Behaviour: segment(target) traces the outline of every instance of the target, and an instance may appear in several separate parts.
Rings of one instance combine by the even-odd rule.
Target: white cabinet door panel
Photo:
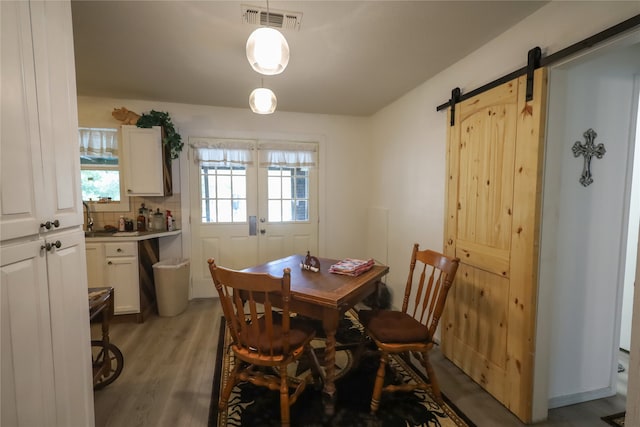
[[[28,2],[1,2],[1,53],[2,73],[0,73],[1,100],[0,127],[0,181],[2,185],[0,196],[0,239],[5,240],[23,236],[39,234],[44,194],[43,188],[42,166],[34,65]]]
[[[114,257],[106,258],[106,273],[108,286],[114,287],[114,310],[115,314],[121,314],[140,313],[140,307],[139,281],[138,272],[138,261],[137,257]]]
[[[87,265],[87,271],[88,287],[102,287],[107,286],[105,274],[105,260],[104,243],[86,243],[85,246]]]
[[[86,267],[84,233],[80,230],[55,235],[54,240],[47,239],[47,243],[55,244],[47,254],[47,268],[49,283],[53,354],[55,369],[55,378],[57,426],[87,426],[93,423],[92,415],[93,405],[93,382],[90,343],[77,338],[83,336],[90,337],[86,277]],[[77,397],[73,402],[68,402],[68,395]],[[56,247],[59,241],[60,247]]]
[[[72,34],[68,29],[72,26],[70,9],[55,2],[32,2],[31,6],[38,101],[43,168],[44,172],[46,205],[45,220],[50,221],[58,220],[60,229],[83,224],[80,190],[78,130],[77,113],[77,97],[75,83],[74,50]]]
[[[128,195],[164,196],[161,131],[161,127],[157,126],[150,128],[139,128],[135,126],[122,126],[124,154],[126,191]]]
[[[53,364],[49,318],[49,304],[45,253],[40,248],[44,243],[43,239],[17,245],[5,246],[0,249],[0,315],[2,356],[1,361],[0,426],[39,426],[52,425],[55,415]]]

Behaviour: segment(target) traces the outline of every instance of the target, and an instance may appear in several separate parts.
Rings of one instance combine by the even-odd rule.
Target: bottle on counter
[[[118,230],[119,231],[125,231],[125,221],[124,216],[121,215],[119,219]]]
[[[139,209],[139,215],[138,215],[136,223],[137,227],[136,226],[137,231],[146,231],[146,218],[144,214],[143,213],[143,208]]]
[[[153,229],[153,211],[150,207],[147,212],[147,229],[148,231],[152,231]]]
[[[173,218],[170,210],[167,210],[166,219],[166,226],[167,224],[166,230],[169,231],[173,231]]]

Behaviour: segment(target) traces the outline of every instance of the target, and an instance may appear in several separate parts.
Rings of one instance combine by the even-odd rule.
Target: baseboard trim
[[[205,284],[201,285],[194,281],[192,284],[191,294],[190,299],[203,298],[210,298],[218,296],[215,288],[212,281],[210,281]]]
[[[616,390],[614,390],[610,387],[601,388],[601,389],[555,397],[549,399],[549,409],[561,407],[584,402],[613,396],[616,394]]]

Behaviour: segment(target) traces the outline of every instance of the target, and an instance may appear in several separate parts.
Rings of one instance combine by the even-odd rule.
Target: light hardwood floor
[[[111,325],[111,339],[123,352],[125,360],[123,373],[114,383],[94,393],[95,401],[96,427],[164,426],[171,427],[203,427],[207,426],[218,334],[222,312],[216,299],[192,300],[186,312],[176,317],[164,318],[153,315],[143,324],[127,323],[115,323]],[[479,427],[518,427],[524,425],[498,402],[467,377],[437,350],[431,356],[444,393]],[[625,396],[618,395],[614,397],[552,410],[547,421],[535,426],[572,427],[607,427],[600,417],[625,410]],[[95,338],[99,337],[97,328],[91,328]]]

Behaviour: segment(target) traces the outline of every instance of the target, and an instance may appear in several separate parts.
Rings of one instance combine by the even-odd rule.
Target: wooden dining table
[[[323,328],[326,335],[326,345],[324,355],[324,384],[323,391],[332,401],[335,394],[335,379],[336,333],[339,321],[346,311],[353,307],[376,290],[379,280],[388,273],[389,267],[376,264],[369,270],[357,276],[342,275],[328,272],[330,267],[339,260],[324,258],[318,258],[320,265],[319,272],[303,269],[300,265],[306,257],[299,255],[292,255],[248,268],[242,271],[258,273],[268,273],[277,277],[282,276],[284,268],[289,268],[291,272],[291,291],[290,310],[295,313],[322,321]]]

